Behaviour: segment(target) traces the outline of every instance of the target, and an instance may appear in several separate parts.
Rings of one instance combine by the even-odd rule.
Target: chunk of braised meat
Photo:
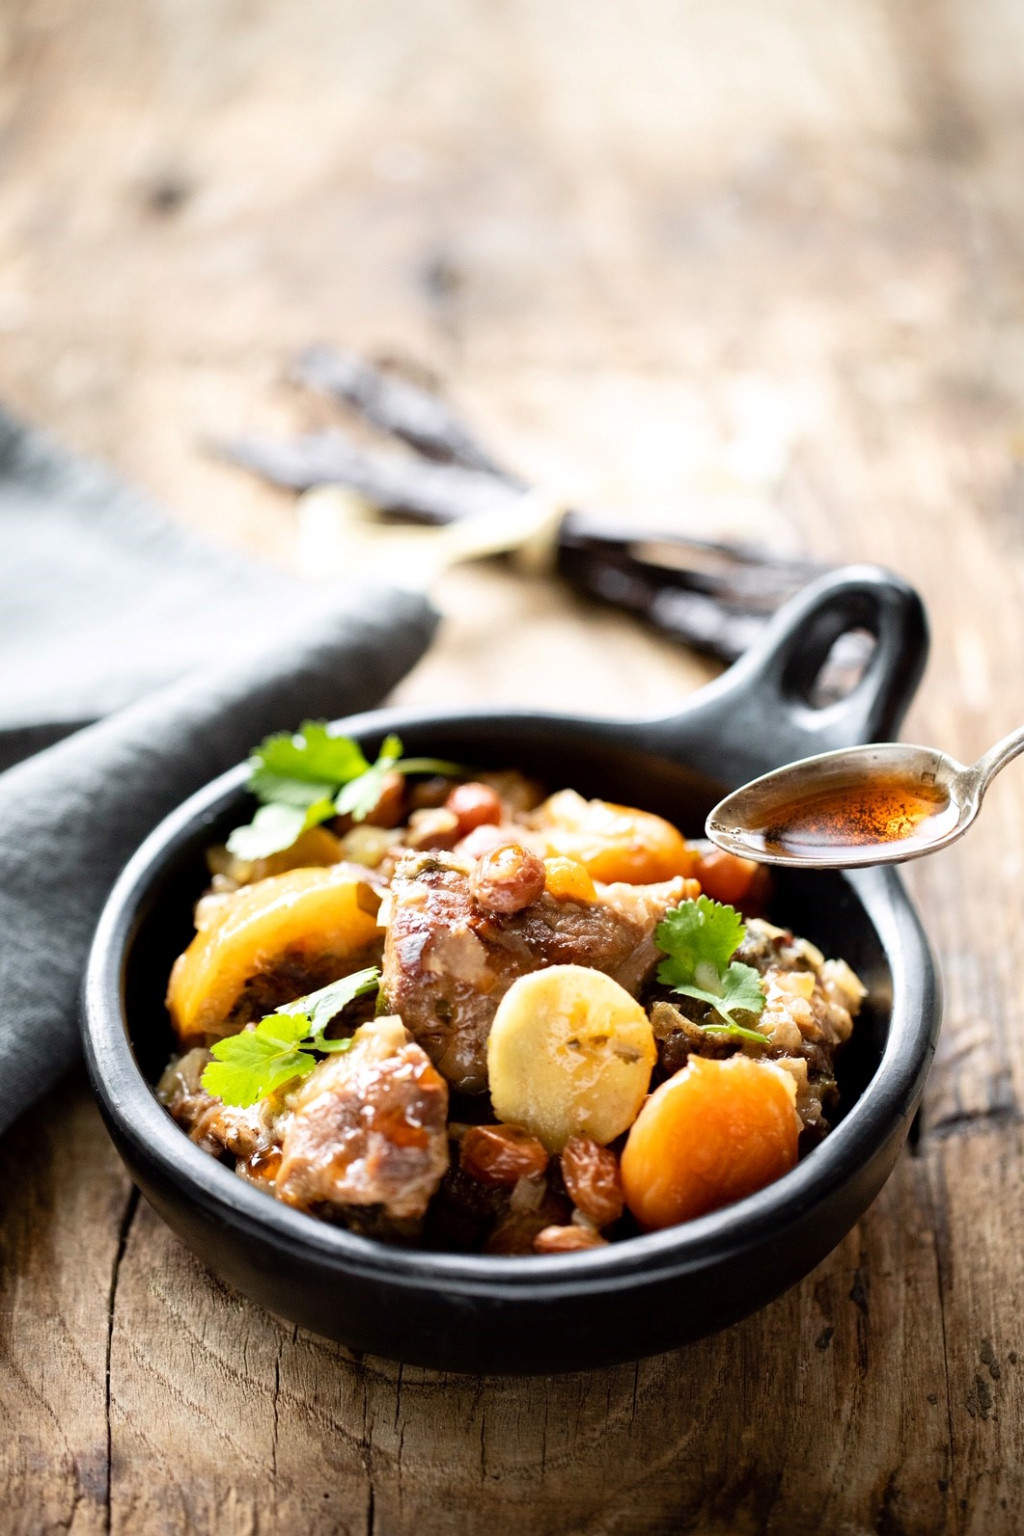
[[[695,1000],[680,997],[677,1002],[657,1001],[649,1010],[658,1056],[658,1063],[655,1073],[654,1085],[684,1068],[691,1053],[718,1059],[734,1054],[740,1049],[740,1040],[733,1036],[706,1031],[698,1020],[712,1020],[711,1011]],[[692,1006],[692,1018],[685,1010]]]
[[[596,885],[598,896],[622,921],[634,924],[640,936],[634,948],[610,973],[631,995],[638,996],[659,963],[664,957],[654,942],[655,930],[668,909],[700,894],[699,884],[692,879],[677,877],[672,880],[644,886],[621,882]]]
[[[561,1155],[561,1170],[567,1192],[578,1210],[599,1230],[613,1224],[623,1214],[624,1200],[618,1158],[612,1150],[585,1136],[569,1138]]]
[[[595,901],[556,898],[546,891],[520,910],[504,914],[482,907],[473,894],[474,861],[443,853],[405,856],[399,863],[378,920],[387,928],[382,974],[382,995],[445,1076],[460,1091],[479,1094],[487,1088],[486,1044],[500,999],[519,976],[547,966],[576,963],[606,972],[635,994],[658,958],[652,932],[665,911],[684,897],[688,883],[681,878],[648,888],[610,886],[599,889]]]
[[[385,1016],[359,1028],[349,1053],[332,1055],[320,1063],[289,1099],[292,1111],[285,1127],[275,1193],[285,1202],[308,1211],[323,1211],[325,1207],[346,1215],[361,1208],[378,1206],[387,1220],[402,1221],[422,1217],[447,1168],[447,1087],[421,1048],[410,1039],[399,1018]]]
[[[212,1058],[210,1051],[204,1048],[195,1048],[169,1063],[157,1085],[157,1096],[175,1120],[202,1149],[216,1156],[227,1153],[241,1159],[248,1159],[268,1153],[279,1145],[279,1126],[287,1107],[281,1094],[274,1094],[245,1109],[227,1105],[207,1092],[201,1083],[201,1075]]]
[[[538,1178],[546,1171],[549,1159],[548,1151],[537,1138],[523,1128],[512,1125],[482,1125],[469,1127],[462,1138],[460,1146],[460,1167],[473,1178],[486,1185],[514,1187],[520,1179]]]
[[[567,1225],[550,1225],[542,1229],[535,1237],[533,1243],[533,1251],[542,1254],[551,1254],[582,1251],[607,1245],[607,1240],[601,1236],[600,1232],[588,1227],[571,1223]]]

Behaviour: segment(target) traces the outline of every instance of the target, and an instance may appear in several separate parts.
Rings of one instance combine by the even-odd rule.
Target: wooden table
[[[1024,692],[1024,195],[1024,26],[1012,0],[721,0],[715,7],[647,0],[611,7],[578,0],[226,3],[17,0],[0,11],[0,392],[10,405],[119,467],[194,525],[287,562],[293,553],[293,504],[207,457],[200,439],[237,428],[286,431],[325,414],[282,381],[288,356],[313,338],[403,355],[437,374],[510,463],[575,499],[689,526],[758,533],[836,561],[870,557],[915,581],[933,615],[934,655],[907,733],[970,757],[1019,720]],[[274,1320],[212,1279],[131,1191],[80,1076],[28,1113],[0,1147],[1,1526],[5,1532],[438,1532],[1016,1532],[1024,1528],[1024,1210],[1021,1171],[1023,776],[1009,771],[967,842],[909,874],[946,972],[946,1022],[917,1141],[864,1221],[802,1286],[728,1333],[673,1354],[590,1375],[531,1380],[447,1378],[351,1354]],[[490,569],[450,578],[440,598],[451,616],[436,650],[399,691],[402,701],[503,700],[626,710],[668,708],[710,670],[616,616],[581,607],[551,587]]]

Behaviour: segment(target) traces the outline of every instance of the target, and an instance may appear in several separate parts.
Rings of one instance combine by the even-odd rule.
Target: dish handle
[[[923,673],[928,651],[928,626],[923,604],[915,589],[899,577],[877,566],[845,566],[804,588],[777,612],[760,640],[719,679],[701,691],[681,714],[655,723],[658,749],[670,756],[683,756],[720,782],[732,787],[798,758],[857,744],[894,738]],[[876,642],[861,676],[843,697],[819,706],[813,702],[812,689],[838,637],[856,630],[866,630]]]

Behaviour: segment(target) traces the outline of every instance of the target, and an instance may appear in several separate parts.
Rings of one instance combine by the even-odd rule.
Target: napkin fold
[[[336,717],[371,707],[395,685],[428,647],[439,618],[425,597],[390,589],[316,589],[184,534],[100,469],[79,463],[0,414],[0,753],[13,765],[0,774],[0,1133],[57,1079],[78,1055],[78,989],[92,932],[107,894],[128,857],[157,822],[194,790],[237,761],[265,734],[313,718]]]

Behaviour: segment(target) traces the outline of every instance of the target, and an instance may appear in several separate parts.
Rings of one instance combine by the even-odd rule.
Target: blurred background
[[[940,734],[964,756],[978,748],[968,717],[986,707],[993,668],[1021,667],[971,621],[976,603],[1023,598],[1019,558],[1000,569],[1001,594],[983,588],[977,526],[960,515],[969,502],[1019,555],[1024,382],[1024,202],[1019,171],[1024,140],[1024,11],[1010,0],[761,0],[634,0],[627,6],[588,0],[149,0],[8,0],[0,9],[0,398],[17,413],[114,466],[207,536],[294,562],[294,499],[217,460],[206,444],[242,430],[280,437],[336,418],[331,406],[286,382],[293,355],[312,341],[340,344],[438,383],[503,461],[562,497],[675,529],[751,537],[834,561],[867,557],[896,567],[943,607],[936,655],[956,680],[958,718]],[[566,597],[490,569],[449,577],[441,599],[452,617],[441,652],[459,659],[465,690],[600,703],[603,685],[580,664],[544,681],[535,673],[565,612]],[[652,707],[711,672],[710,665],[602,614],[598,646]],[[481,642],[516,629],[522,648],[489,647],[484,671],[474,671]],[[955,566],[966,597],[952,603],[945,578]],[[577,604],[582,636],[595,616]]]
[[[625,525],[749,540],[832,564],[865,558],[895,568],[921,591],[932,619],[932,660],[903,734],[971,759],[1023,718],[1024,635],[1024,6],[1015,0],[102,0],[0,0],[0,405],[114,469],[207,539],[300,570],[298,501],[210,450],[238,433],[276,442],[347,418],[289,376],[296,354],[315,342],[349,349],[439,388],[504,465],[569,504],[605,510]],[[27,1508],[47,1467],[49,1526],[138,1530],[198,1528],[337,1531],[342,1508],[354,1528],[452,1532],[507,1528],[510,1497],[538,1531],[1021,1531],[1024,1319],[1024,1031],[1021,1016],[1024,773],[1002,775],[971,838],[911,867],[909,881],[946,972],[946,1019],[917,1142],[868,1216],[807,1282],[757,1317],[689,1351],[587,1378],[490,1384],[357,1361],[246,1306],[209,1278],[128,1189],[82,1079],[28,1117],[1,1184],[17,1202],[0,1293],[22,1428],[6,1437],[17,1476],[4,1509]],[[613,712],[667,711],[720,665],[550,581],[494,563],[448,574],[438,592],[448,619],[431,652],[398,691],[405,703],[505,701]]]

